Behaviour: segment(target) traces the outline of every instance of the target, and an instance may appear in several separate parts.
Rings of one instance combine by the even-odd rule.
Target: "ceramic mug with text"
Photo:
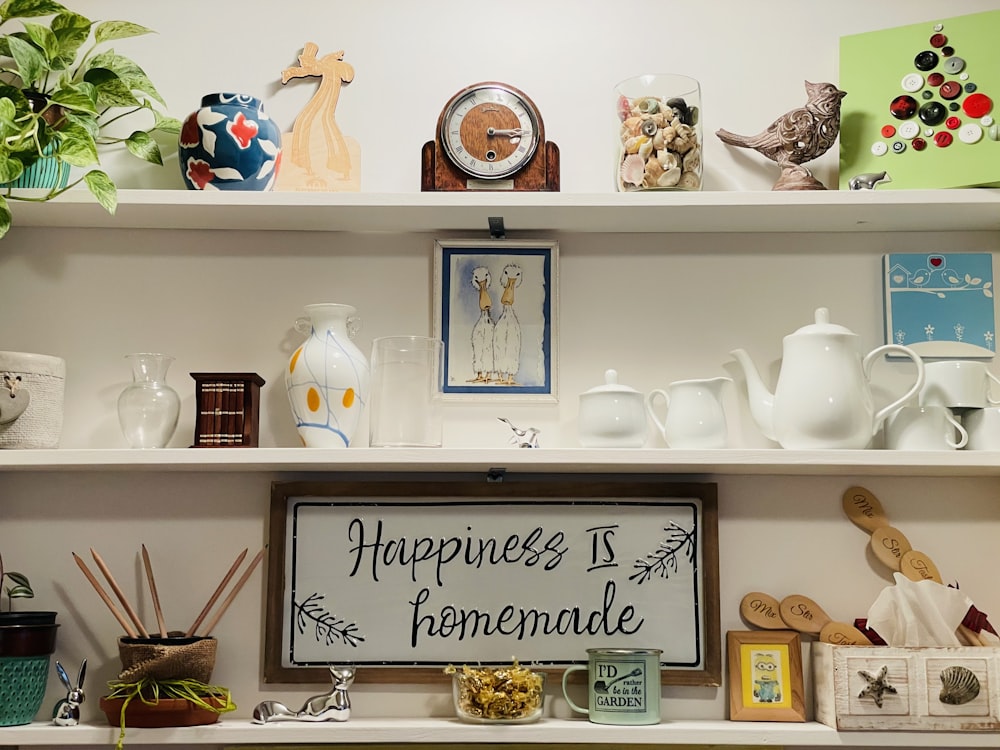
[[[924,366],[925,378],[919,397],[920,406],[943,406],[951,408],[984,408],[989,404],[1000,405],[1000,400],[993,398],[990,391],[993,382],[1000,383],[1000,379],[989,371],[986,362],[970,360],[947,360],[949,361],[926,362]]]
[[[660,659],[662,651],[658,649],[610,648],[588,648],[588,665],[572,665],[564,671],[562,682],[563,692],[567,702],[574,711],[587,714],[591,723],[619,725],[641,725],[658,724],[660,720]],[[587,674],[589,708],[579,707],[569,696],[567,689],[567,678],[572,672],[586,670]]]

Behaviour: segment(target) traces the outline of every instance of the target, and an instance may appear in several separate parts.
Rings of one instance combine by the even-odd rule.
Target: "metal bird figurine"
[[[806,80],[807,101],[804,106],[789,111],[777,119],[765,130],[753,136],[743,136],[721,129],[715,132],[722,141],[730,145],[752,149],[781,166],[782,173],[772,190],[818,190],[827,189],[802,164],[820,156],[832,146],[839,134],[841,101],[846,94],[831,83],[813,83]]]
[[[891,182],[891,176],[885,171],[875,173],[861,173],[849,179],[849,190],[874,190],[879,184]]]

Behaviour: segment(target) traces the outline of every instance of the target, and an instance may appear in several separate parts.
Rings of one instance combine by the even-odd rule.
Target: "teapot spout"
[[[764,436],[771,440],[776,440],[774,426],[774,394],[765,386],[757,368],[745,350],[737,349],[730,352],[742,368],[747,386],[748,398],[751,414],[758,427]]]

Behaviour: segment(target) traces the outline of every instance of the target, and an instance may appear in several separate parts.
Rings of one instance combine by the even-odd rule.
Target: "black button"
[[[917,54],[914,60],[914,64],[917,69],[923,71],[931,70],[936,67],[939,61],[939,57],[937,53],[932,50],[926,50]]]
[[[967,93],[972,93],[977,90],[977,86],[974,82],[969,82],[965,84],[964,89]]]
[[[947,110],[945,106],[938,102],[928,102],[920,107],[918,114],[919,119],[925,124],[929,126],[934,126],[940,124],[945,118],[947,114]]]

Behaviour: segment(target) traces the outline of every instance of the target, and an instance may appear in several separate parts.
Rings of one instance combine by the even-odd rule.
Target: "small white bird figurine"
[[[499,420],[505,423],[509,426],[513,433],[510,438],[509,442],[521,448],[539,448],[538,436],[541,431],[536,428],[530,427],[526,429],[522,429],[518,428],[506,418],[500,417]]]

